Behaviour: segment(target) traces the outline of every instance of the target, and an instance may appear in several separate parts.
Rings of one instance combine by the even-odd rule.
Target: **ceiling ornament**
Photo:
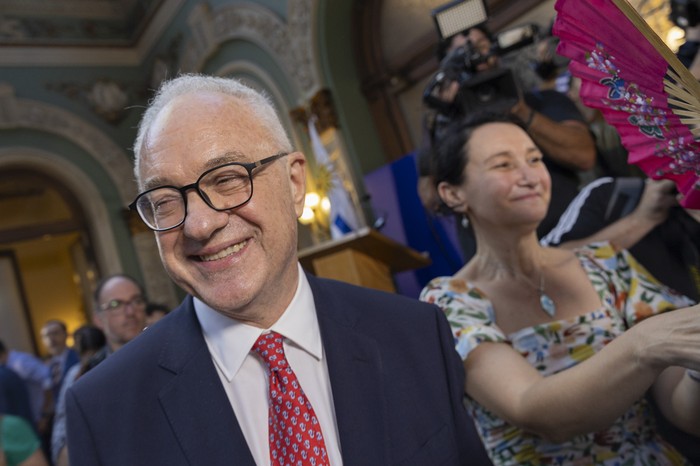
[[[135,44],[165,0],[130,0],[112,1],[78,0],[0,0],[0,45],[23,46],[59,46],[78,47],[82,46],[127,47]]]
[[[86,98],[94,112],[110,123],[118,123],[124,116],[128,102],[128,98],[127,94],[121,86],[114,81],[107,79],[95,81],[87,92]]]
[[[132,87],[139,88],[142,86],[131,86],[127,84],[118,82],[109,78],[102,78],[88,84],[70,83],[50,84],[46,87],[50,90],[59,92],[86,105],[97,115],[110,124],[116,125],[126,116],[129,104],[134,99],[130,96],[138,91],[129,89]]]
[[[183,71],[194,72],[201,70],[207,60],[225,42],[236,39],[243,39],[251,42],[263,49],[268,50],[303,95],[311,96],[317,90],[319,80],[317,75],[313,51],[312,32],[315,28],[311,24],[311,12],[315,10],[314,0],[289,0],[288,5],[287,23],[271,10],[255,4],[237,4],[224,6],[213,10],[207,3],[201,3],[192,11],[188,21],[191,31],[190,37],[184,45],[180,67]]]

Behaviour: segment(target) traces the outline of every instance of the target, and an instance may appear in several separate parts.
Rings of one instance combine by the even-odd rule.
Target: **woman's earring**
[[[467,216],[463,214],[462,217],[461,222],[461,226],[465,229],[467,229],[469,226],[469,220]]]

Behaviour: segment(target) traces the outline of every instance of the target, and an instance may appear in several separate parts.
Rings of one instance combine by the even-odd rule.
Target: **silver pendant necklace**
[[[551,317],[555,317],[556,306],[553,300],[545,293],[544,288],[544,274],[542,271],[540,278],[540,285],[538,289],[539,295],[540,305],[543,311]]]

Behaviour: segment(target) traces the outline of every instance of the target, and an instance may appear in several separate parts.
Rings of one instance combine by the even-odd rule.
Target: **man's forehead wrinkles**
[[[213,157],[209,159],[204,163],[203,167],[203,171],[207,169],[215,167],[226,163],[235,162],[243,162],[247,161],[247,157],[240,151],[234,150],[221,155]]]

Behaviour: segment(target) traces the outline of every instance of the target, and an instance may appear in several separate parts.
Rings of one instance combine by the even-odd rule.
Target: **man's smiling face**
[[[290,301],[296,289],[297,278],[297,219],[303,207],[305,179],[305,160],[303,154],[295,152],[253,170],[253,194],[251,200],[241,207],[225,211],[217,211],[208,206],[194,189],[187,192],[187,215],[183,224],[172,230],[155,233],[163,262],[170,276],[185,290],[225,315],[263,327],[275,321]],[[218,93],[196,91],[177,97],[162,109],[148,130],[141,150],[140,173],[141,185],[148,188],[160,185],[182,186],[195,182],[204,171],[227,162],[254,162],[285,150],[276,145],[270,131],[239,98]]]

